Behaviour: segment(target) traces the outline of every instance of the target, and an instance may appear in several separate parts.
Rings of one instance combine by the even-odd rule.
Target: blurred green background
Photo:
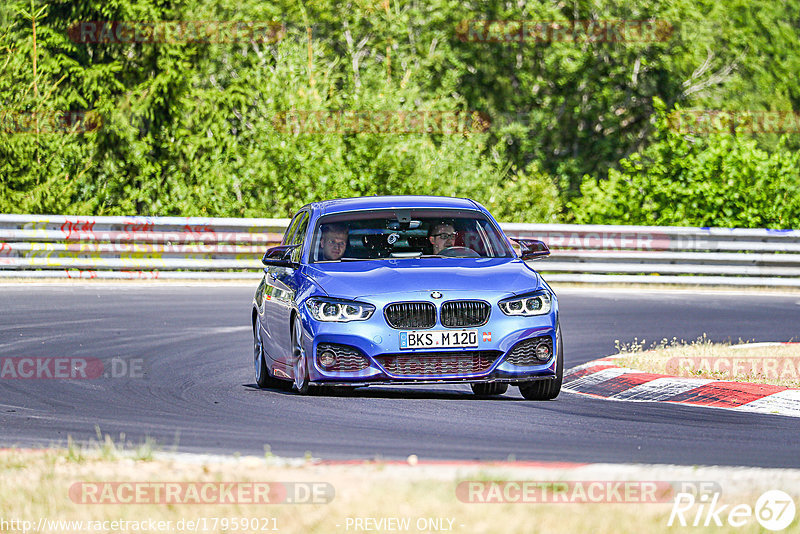
[[[676,110],[793,111],[800,109],[800,1],[734,0],[727,2],[678,0],[549,2],[384,1],[206,0],[5,0],[0,6],[0,212],[98,215],[152,215],[286,217],[306,202],[333,197],[381,194],[429,194],[467,196],[482,202],[502,221],[800,228],[800,133],[749,133],[672,132],[667,117]],[[304,133],[276,127],[275,116],[291,110],[480,111],[492,119],[485,133]],[[68,29],[80,21],[273,21],[284,25],[283,38],[267,42],[80,42]],[[463,38],[463,20],[589,21],[660,20],[673,30],[657,39],[602,42],[477,42]],[[90,132],[29,131],[20,133],[17,118],[91,109],[101,117],[102,127]]]

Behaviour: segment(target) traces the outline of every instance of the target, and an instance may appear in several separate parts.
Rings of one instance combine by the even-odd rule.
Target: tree
[[[656,120],[657,132],[654,142],[643,150],[621,161],[619,170],[611,170],[608,180],[599,180],[586,176],[581,189],[582,195],[571,207],[578,223],[775,228],[800,228],[800,153],[782,148],[770,153],[758,147],[756,141],[746,136],[721,134],[699,137],[680,133],[671,128],[663,103],[656,103],[660,112]]]

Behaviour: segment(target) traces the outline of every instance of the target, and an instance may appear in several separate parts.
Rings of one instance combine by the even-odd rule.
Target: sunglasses
[[[445,240],[451,239],[455,239],[455,238],[457,234],[455,233],[439,233],[437,234],[432,234],[433,237]]]

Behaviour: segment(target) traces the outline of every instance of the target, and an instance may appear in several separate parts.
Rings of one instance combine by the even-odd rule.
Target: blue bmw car
[[[252,310],[255,377],[259,387],[294,389],[297,393],[332,391],[379,384],[466,383],[479,396],[501,395],[514,384],[526,399],[545,400],[558,396],[563,377],[563,354],[556,295],[545,281],[525,261],[550,254],[544,242],[519,239],[519,256],[487,209],[470,199],[422,196],[388,196],[330,200],[306,205],[293,217],[280,246],[269,249],[263,259],[264,275],[255,293]]]

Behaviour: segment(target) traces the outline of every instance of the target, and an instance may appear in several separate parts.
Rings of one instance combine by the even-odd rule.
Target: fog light
[[[536,346],[535,352],[537,359],[542,360],[540,361],[545,361],[549,359],[551,354],[551,350],[548,344],[543,342]]]
[[[332,367],[336,362],[336,354],[331,350],[327,349],[323,351],[318,355],[318,360],[321,366],[325,368]]]

